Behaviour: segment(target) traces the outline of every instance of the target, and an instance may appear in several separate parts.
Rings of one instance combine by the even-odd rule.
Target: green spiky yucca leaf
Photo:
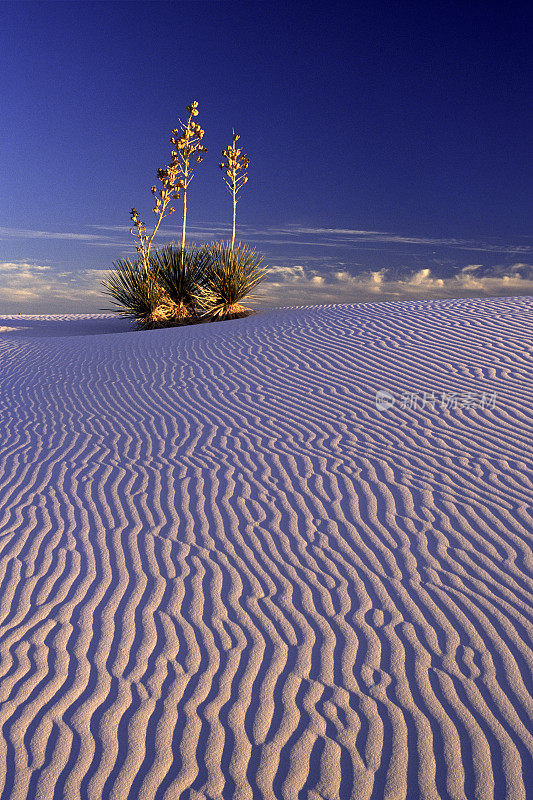
[[[184,246],[172,244],[154,251],[149,260],[150,266],[157,277],[158,282],[167,297],[178,306],[187,308],[193,313],[196,293],[203,280],[210,262],[209,250],[204,246],[198,247],[192,243]]]
[[[134,261],[126,258],[113,262],[114,270],[102,283],[104,287],[104,294],[111,296],[113,305],[119,308],[109,309],[125,317],[136,320],[141,327],[146,319],[160,303],[163,295],[163,291],[153,270],[147,267],[141,259]]]
[[[195,294],[194,300],[204,314],[214,320],[219,320],[242,316],[250,311],[240,304],[245,298],[253,299],[251,292],[265,278],[266,268],[260,268],[263,258],[254,250],[240,243],[234,247],[229,243],[216,243],[209,247],[209,266],[204,279]]]

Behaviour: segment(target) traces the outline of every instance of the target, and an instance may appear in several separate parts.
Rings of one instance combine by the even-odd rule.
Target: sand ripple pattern
[[[109,317],[0,318],[0,800],[179,800],[220,799],[355,800],[525,800],[532,795],[532,723],[531,384],[532,298],[497,298],[313,307],[274,311],[231,323],[140,333],[123,332]],[[391,391],[498,391],[495,408],[375,409],[375,392],[383,387]]]

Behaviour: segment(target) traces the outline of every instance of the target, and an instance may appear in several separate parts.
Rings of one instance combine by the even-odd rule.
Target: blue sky
[[[266,306],[439,296],[529,294],[533,285],[532,187],[532,29],[529,3],[505,3],[494,9],[485,3],[335,2],[182,2],[3,2],[0,7],[0,72],[2,79],[0,234],[0,314],[94,312],[109,304],[100,293],[100,280],[115,259],[135,252],[129,229],[129,210],[134,205],[149,226],[152,222],[150,186],[155,182],[156,169],[168,163],[171,132],[188,103],[197,99],[208,152],[189,191],[188,239],[198,242],[227,237],[232,211],[217,164],[234,126],[252,163],[238,210],[238,237],[261,250],[272,270],[261,291]],[[159,244],[178,238],[179,210],[165,224]]]

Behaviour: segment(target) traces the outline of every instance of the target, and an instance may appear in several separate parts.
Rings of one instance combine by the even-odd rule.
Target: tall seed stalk
[[[241,188],[248,180],[247,169],[250,162],[248,156],[235,146],[240,137],[233,129],[232,131],[233,139],[232,143],[226,149],[222,151],[223,161],[219,163],[219,168],[225,172],[223,179],[232,197],[233,210],[232,233],[231,247],[234,248],[236,228],[236,211],[238,199],[237,195]]]
[[[191,160],[194,156],[197,164],[203,160],[202,154],[208,151],[201,143],[205,132],[200,125],[193,121],[193,117],[198,115],[198,104],[196,100],[187,107],[189,114],[186,124],[179,120],[179,127],[173,130],[173,136],[170,141],[177,149],[172,151],[173,165],[180,177],[180,183],[183,189],[183,206],[181,246],[183,252],[185,245],[185,239],[187,208],[187,190],[194,176]]]
[[[139,243],[136,247],[137,252],[141,253],[144,265],[147,270],[152,242],[163,219],[173,214],[176,209],[168,204],[174,199],[179,199],[179,193],[184,185],[182,180],[178,180],[178,169],[172,162],[171,165],[157,170],[157,177],[163,186],[158,189],[156,185],[151,187],[152,194],[156,196],[156,204],[152,210],[156,217],[156,222],[152,234],[148,236],[145,225],[141,220],[139,215],[135,208],[131,208],[130,215],[133,226],[129,232],[138,238]]]

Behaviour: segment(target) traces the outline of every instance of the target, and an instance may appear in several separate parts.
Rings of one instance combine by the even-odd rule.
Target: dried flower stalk
[[[238,199],[237,195],[241,188],[248,180],[247,169],[250,162],[248,157],[235,145],[241,136],[232,131],[233,139],[232,144],[222,151],[223,161],[219,163],[219,168],[225,172],[224,181],[228,190],[232,196],[233,210],[233,218],[231,247],[234,248],[236,227],[236,210]]]
[[[193,117],[198,116],[198,103],[195,101],[187,107],[190,116],[185,124],[179,119],[179,127],[173,130],[173,136],[170,141],[177,148],[171,152],[173,167],[180,178],[180,182],[183,192],[182,238],[181,242],[182,250],[185,245],[185,238],[187,207],[187,190],[194,176],[191,160],[193,159],[199,164],[203,159],[202,154],[208,151],[201,143],[205,133],[201,126],[193,121]]]
[[[163,219],[173,214],[176,209],[168,204],[174,199],[179,199],[179,193],[183,186],[182,181],[177,181],[178,171],[173,164],[157,170],[157,176],[163,187],[151,186],[151,192],[156,198],[156,204],[152,210],[157,219],[152,234],[148,236],[145,225],[141,220],[139,215],[135,208],[131,208],[130,215],[133,226],[129,232],[138,238],[139,243],[136,247],[137,251],[141,253],[145,266],[147,267],[152,242]]]
[[[145,267],[148,267],[148,263],[152,242],[162,221],[176,210],[170,203],[180,198],[180,190],[183,192],[182,249],[184,246],[187,203],[186,198],[187,189],[193,176],[190,159],[196,153],[196,162],[203,160],[199,152],[206,152],[206,148],[201,146],[200,142],[204,135],[204,131],[191,119],[198,114],[197,108],[198,104],[195,100],[188,108],[189,116],[186,125],[179,120],[181,129],[174,129],[170,142],[178,148],[170,152],[172,159],[170,165],[157,170],[157,177],[161,184],[160,189],[155,185],[151,187],[151,191],[155,198],[155,205],[152,210],[156,217],[156,221],[152,234],[148,235],[145,226],[135,208],[131,209],[130,214],[132,225],[129,232],[138,239],[137,251],[141,253]]]

